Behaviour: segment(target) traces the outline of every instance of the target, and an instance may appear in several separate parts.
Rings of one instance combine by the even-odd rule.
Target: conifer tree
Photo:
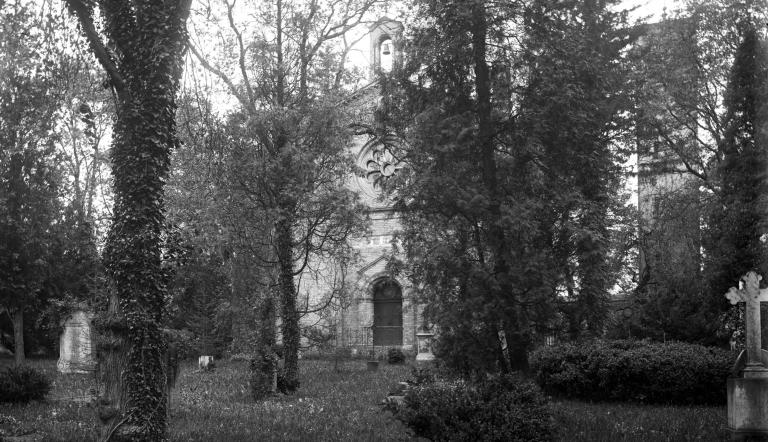
[[[711,209],[708,221],[708,232],[705,238],[707,289],[714,305],[726,306],[722,295],[750,270],[760,270],[764,275],[766,268],[761,237],[766,231],[766,154],[768,147],[765,130],[768,113],[768,58],[767,47],[752,24],[745,23],[742,28],[743,38],[735,56],[729,79],[726,98],[725,134],[719,146],[719,163],[717,169],[718,192],[715,196],[717,202]]]
[[[426,316],[440,327],[436,351],[450,364],[463,371],[524,369],[536,332],[556,327],[558,301],[565,299],[578,336],[583,326],[595,335],[602,330],[608,288],[613,282],[609,273],[611,213],[616,214],[620,158],[612,143],[625,124],[618,114],[629,105],[621,87],[619,51],[629,41],[616,28],[622,17],[609,13],[606,2],[586,2],[585,7],[540,0],[526,5],[491,2],[417,1],[418,15],[407,50],[408,58],[397,88],[390,88],[392,121],[409,144],[402,154],[411,167],[396,187],[404,217],[403,241],[408,261],[405,267],[427,302]]]

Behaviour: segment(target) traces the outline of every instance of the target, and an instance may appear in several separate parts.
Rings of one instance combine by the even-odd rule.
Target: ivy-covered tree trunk
[[[127,363],[127,348],[125,324],[117,295],[114,291],[110,291],[107,312],[98,316],[95,321],[96,337],[96,352],[99,363],[99,377],[106,388],[98,401],[96,413],[101,424],[100,433],[100,440],[109,440],[110,435],[122,417],[120,411],[124,409],[127,400],[126,393],[122,380],[123,370]]]
[[[111,158],[114,187],[113,218],[105,249],[105,265],[113,281],[121,313],[110,319],[111,328],[125,344],[126,364],[116,368],[121,374],[112,373],[108,378],[122,381],[126,402],[111,405],[118,409],[110,433],[111,440],[159,441],[167,439],[166,362],[162,325],[167,279],[162,268],[161,237],[163,226],[163,186],[169,170],[170,151],[178,145],[175,122],[176,100],[186,45],[186,22],[191,0],[152,2],[127,1],[119,2],[98,2],[106,41],[99,35],[93,22],[95,2],[67,0],[69,7],[76,14],[94,53],[106,71],[117,98]]]
[[[251,362],[251,389],[254,400],[260,400],[277,392],[277,378],[278,358],[275,351],[275,325],[276,321],[275,300],[275,294],[277,287],[270,287],[260,306],[260,325],[258,346],[255,357]]]
[[[277,223],[276,232],[277,251],[279,264],[279,278],[281,309],[281,327],[283,343],[285,366],[284,365],[285,387],[287,391],[294,391],[299,388],[298,355],[300,341],[299,318],[297,309],[296,288],[294,282],[293,240],[292,223],[289,218],[284,218]]]
[[[23,307],[18,307],[12,311],[14,339],[14,353],[15,365],[19,366],[25,363],[25,351],[23,331],[24,331],[23,321],[24,317],[23,312]]]

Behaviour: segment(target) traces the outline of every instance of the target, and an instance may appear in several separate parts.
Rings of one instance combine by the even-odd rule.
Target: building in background
[[[390,74],[402,61],[401,51],[402,23],[384,17],[369,27],[369,83],[354,93],[347,103],[353,114],[353,125],[368,129],[354,136],[349,148],[359,172],[349,178],[349,186],[359,193],[370,221],[369,230],[365,236],[352,240],[352,247],[357,252],[358,260],[343,272],[344,288],[337,307],[331,317],[324,319],[333,327],[333,342],[336,346],[356,348],[360,351],[380,350],[384,348],[398,347],[404,350],[416,351],[417,332],[422,323],[420,306],[415,302],[413,289],[405,278],[392,276],[386,268],[393,256],[392,243],[395,233],[400,227],[400,217],[393,207],[394,202],[384,196],[380,188],[404,166],[393,154],[392,147],[402,145],[403,141],[381,129],[381,98],[380,76]],[[321,282],[313,281],[304,286],[309,290],[319,293],[328,292]],[[305,321],[305,325],[313,321]]]

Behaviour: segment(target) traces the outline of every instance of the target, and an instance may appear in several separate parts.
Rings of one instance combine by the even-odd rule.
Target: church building
[[[365,352],[374,350],[377,354],[388,348],[396,347],[406,351],[416,351],[416,334],[422,324],[420,306],[414,301],[414,291],[406,278],[392,276],[387,270],[387,265],[393,256],[392,242],[396,231],[400,228],[400,217],[393,207],[394,202],[380,191],[383,184],[398,173],[403,165],[392,153],[392,146],[402,146],[403,142],[394,135],[385,131],[366,130],[354,135],[349,147],[358,170],[348,181],[348,185],[359,194],[365,207],[370,224],[366,236],[352,239],[351,244],[358,256],[354,265],[347,269],[345,278],[346,298],[331,320],[335,327],[335,345]],[[389,75],[402,61],[401,51],[403,26],[400,22],[384,17],[371,25],[368,32],[370,73],[368,84],[354,93],[347,103],[353,114],[353,126],[373,128],[381,125],[376,115],[381,103],[380,75]]]

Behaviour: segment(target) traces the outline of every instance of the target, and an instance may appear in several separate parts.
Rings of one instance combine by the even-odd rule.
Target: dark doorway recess
[[[398,283],[389,278],[382,278],[373,284],[374,319],[373,324],[373,345],[377,346],[402,345],[403,339],[402,289]]]

